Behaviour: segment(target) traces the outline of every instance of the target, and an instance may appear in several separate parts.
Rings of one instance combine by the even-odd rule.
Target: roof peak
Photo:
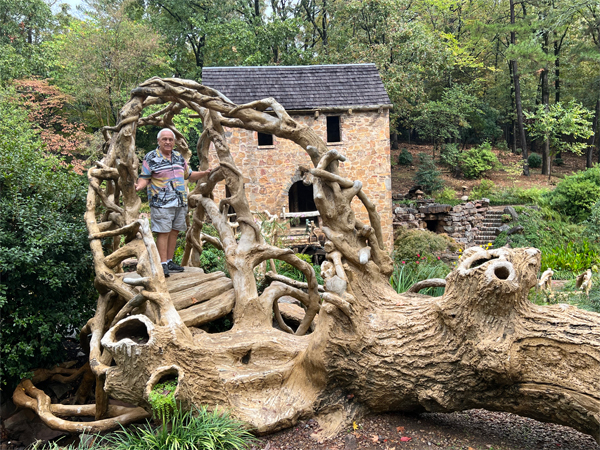
[[[334,67],[342,67],[365,66],[375,66],[375,63],[353,63],[351,64],[318,64],[296,65],[287,66],[283,65],[256,66],[204,66],[202,70],[219,69],[264,69],[275,68],[273,69],[292,68],[296,69],[303,68],[311,68]]]

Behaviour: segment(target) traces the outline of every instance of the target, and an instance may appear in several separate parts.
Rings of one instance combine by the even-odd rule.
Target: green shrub
[[[7,93],[0,91],[0,224],[0,352],[0,377],[2,390],[11,392],[15,384],[34,368],[47,367],[64,360],[65,351],[61,343],[62,337],[74,332],[92,316],[97,295],[93,287],[93,268],[87,230],[83,219],[87,190],[86,178],[61,165],[61,161],[55,157],[43,154],[39,137],[29,124],[26,112],[8,98]]]
[[[503,223],[511,222],[512,218],[511,214],[502,214],[501,219]]]
[[[528,158],[528,164],[530,168],[540,168],[542,164],[542,157],[536,153],[532,153]]]
[[[596,242],[600,241],[600,200],[594,204],[591,210],[590,216],[588,218],[583,224],[586,228],[586,234],[592,241]]]
[[[302,272],[290,264],[286,263],[287,262],[277,260],[276,265],[278,273],[279,274],[298,281],[306,282],[306,278]],[[319,284],[323,284],[323,281],[320,275],[320,265],[312,265],[312,256],[306,254],[296,253],[296,256],[300,259],[306,262],[312,266],[316,276]]]
[[[413,157],[411,153],[405,148],[402,148],[400,153],[398,157],[398,164],[401,165],[406,166],[411,165],[413,161]]]
[[[503,141],[499,141],[496,143],[496,147],[500,150],[505,151],[509,151],[509,148],[507,143],[506,140],[501,140]]]
[[[561,243],[549,247],[542,255],[541,271],[551,268],[554,270],[567,270],[575,274],[583,272],[592,266],[597,260],[599,252],[599,248],[590,243],[586,238],[580,236],[580,240],[573,242]]]
[[[451,205],[459,204],[461,201],[457,198],[458,192],[450,188],[445,188],[440,192],[435,195],[435,200],[440,203],[445,204],[453,204]]]
[[[596,166],[591,168],[566,177],[562,180],[552,192],[547,195],[548,201],[550,206],[557,211],[572,218],[578,222],[584,221],[589,217],[592,207],[600,198],[600,167]]]
[[[415,173],[414,181],[421,186],[424,192],[431,194],[432,192],[440,190],[443,186],[443,182],[441,178],[441,173],[437,168],[433,159],[430,155],[423,153],[419,153],[419,161],[416,174]]]
[[[554,165],[557,166],[564,166],[564,160],[561,158],[555,158],[553,162]]]
[[[489,193],[488,196],[491,205],[504,205],[508,204],[519,205],[530,205],[534,204],[540,206],[540,207],[548,205],[547,196],[551,189],[534,187],[532,188],[526,189],[514,187],[510,187],[499,191],[497,190]]]
[[[210,273],[218,271],[222,271],[228,275],[228,271],[226,266],[225,259],[224,251],[219,249],[207,243],[203,245],[203,250],[200,256],[200,262],[201,266],[206,273]]]
[[[530,208],[523,208],[519,213],[519,217],[516,224],[523,226],[523,234],[514,234],[508,237],[505,232],[500,234],[493,243],[495,248],[505,245],[510,237],[511,247],[536,247],[542,251],[541,271],[551,268],[555,271],[555,278],[572,278],[574,274],[578,274],[596,263],[600,250],[600,246],[589,241],[585,236],[585,227],[571,222],[552,209],[544,208],[538,210]]]
[[[460,167],[464,176],[469,179],[476,179],[481,177],[485,172],[494,168],[500,163],[492,150],[490,142],[485,142],[479,146],[462,153],[460,157]]]
[[[470,197],[474,199],[491,198],[492,194],[496,191],[496,187],[493,181],[484,179],[479,182],[479,184],[473,188],[471,192]]]
[[[396,262],[416,260],[424,256],[431,260],[437,259],[435,254],[445,251],[455,252],[459,247],[454,240],[445,234],[437,234],[427,230],[410,229],[412,230],[404,230],[396,239],[394,245],[394,258]]]
[[[440,158],[441,162],[446,165],[450,169],[454,176],[458,176],[460,172],[461,151],[458,148],[457,144],[446,144],[443,149],[441,153]]]

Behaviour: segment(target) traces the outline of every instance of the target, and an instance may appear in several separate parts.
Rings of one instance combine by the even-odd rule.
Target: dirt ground
[[[391,150],[392,172],[392,192],[404,194],[415,184],[413,178],[416,173],[419,153],[425,153],[432,155],[433,147],[429,145],[422,145],[410,144],[400,142],[398,150]],[[541,169],[530,169],[530,176],[528,177],[522,175],[514,180],[514,186],[521,188],[541,187],[553,189],[563,176],[585,169],[585,155],[577,156],[570,153],[563,153],[562,158],[564,162],[564,166],[552,166],[552,176],[549,180],[547,175],[541,175]],[[467,195],[474,186],[479,184],[481,180],[469,180],[462,178],[458,179],[451,176],[448,169],[439,164],[445,186],[456,190],[459,194],[462,193],[462,186],[467,186]],[[513,187],[513,182],[502,169],[485,173],[485,178],[491,180],[500,188]],[[521,157],[510,152],[493,148],[494,152],[503,165],[518,161]],[[397,164],[398,156],[402,148],[406,148],[413,155],[413,163],[410,167]],[[439,152],[436,152],[436,164],[439,160]],[[598,161],[598,156],[594,154],[593,161]]]
[[[264,437],[252,449],[257,450],[428,450],[439,449],[472,450],[600,450],[600,446],[591,437],[564,426],[544,423],[507,413],[493,412],[478,409],[449,414],[431,413],[413,415],[397,414],[387,414],[371,416],[357,422],[355,430],[350,427],[332,439],[320,442],[314,436],[319,430],[319,424],[313,420],[302,422],[294,428]]]

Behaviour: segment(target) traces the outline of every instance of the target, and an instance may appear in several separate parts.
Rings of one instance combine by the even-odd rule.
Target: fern
[[[149,400],[153,413],[153,417],[163,423],[165,423],[171,420],[177,407],[175,396],[175,391],[177,387],[177,379],[171,379],[155,385],[149,395]]]

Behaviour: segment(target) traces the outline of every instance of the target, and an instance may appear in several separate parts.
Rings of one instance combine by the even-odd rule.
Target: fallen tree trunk
[[[414,293],[397,294],[388,283],[393,263],[383,245],[379,216],[359,182],[341,177],[337,165],[346,157],[329,149],[311,129],[293,120],[273,98],[238,106],[216,91],[188,80],[154,78],[140,85],[122,111],[118,126],[105,130],[108,156],[97,165],[103,171],[89,171],[90,187],[86,217],[97,275],[96,285],[100,293],[96,315],[83,330],[90,335],[90,367],[97,379],[97,420],[109,414],[107,395],[148,409],[148,394],[163,379],[177,377],[175,397],[185,404],[223,405],[262,434],[294,425],[301,418],[317,417],[324,436],[334,433],[362,413],[390,411],[425,411],[448,412],[478,407],[509,412],[567,425],[600,438],[600,315],[567,306],[540,307],[527,302],[528,291],[535,285],[541,256],[537,249],[467,249],[459,266],[446,278],[444,295],[438,299]],[[209,239],[223,250],[236,299],[181,319],[157,261],[158,255],[145,220],[138,219],[139,200],[133,189],[137,168],[135,153],[135,126],[150,123],[174,128],[172,116],[184,107],[194,110],[203,121],[204,131],[196,147],[202,168],[208,167],[208,153],[213,147],[219,163],[189,196],[191,207],[197,207],[187,238],[186,261],[196,265],[204,238],[201,231],[206,214],[220,234]],[[313,268],[290,251],[267,244],[253,219],[244,189],[244,179],[229,151],[224,127],[241,127],[292,140],[306,150],[315,168],[300,167],[300,171],[313,185],[315,202],[322,218],[327,260],[322,264],[323,292],[319,292]],[[291,285],[275,281],[259,295],[253,270],[272,258],[284,261],[303,272],[308,283]],[[307,313],[297,329],[274,326],[273,316],[279,314],[277,303],[282,296],[292,296],[303,304]],[[232,329],[211,334],[192,325],[220,319],[231,311]],[[138,278],[116,276],[122,260],[136,256]],[[369,212],[369,225],[358,221],[350,205],[356,196]],[[216,205],[211,192],[220,181],[225,182],[231,195]],[[100,240],[109,236],[124,236],[116,241],[111,255],[105,255]],[[164,109],[143,119],[140,111],[148,105],[170,102]],[[226,215],[230,205],[235,209],[240,234],[233,234]],[[22,404],[42,412],[50,409],[34,399],[18,396]],[[105,210],[98,217],[98,199]],[[49,426],[66,427],[54,420]]]

